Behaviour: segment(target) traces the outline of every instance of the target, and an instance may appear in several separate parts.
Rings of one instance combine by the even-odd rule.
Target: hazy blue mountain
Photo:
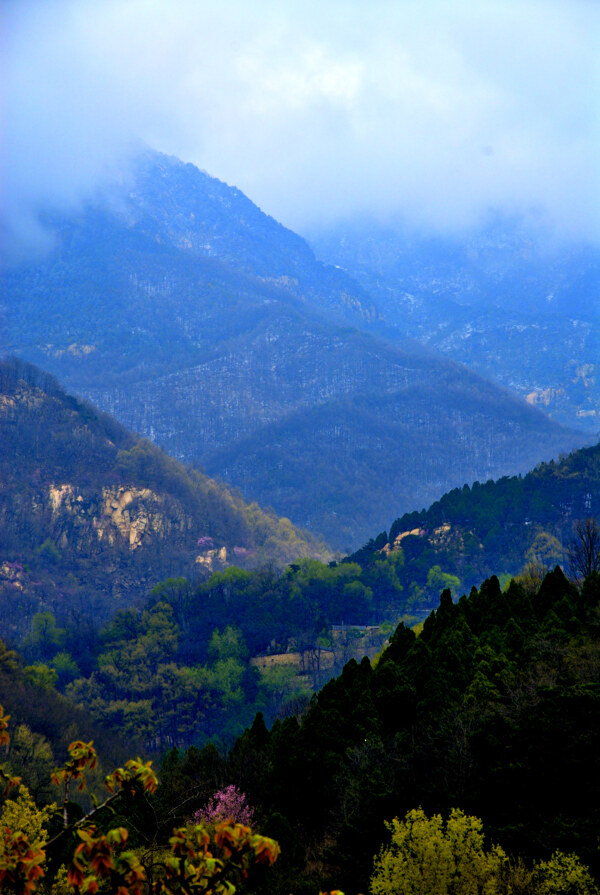
[[[587,244],[556,242],[535,222],[496,217],[479,229],[456,237],[418,234],[399,224],[382,225],[369,220],[339,225],[312,235],[318,256],[346,268],[377,301],[381,314],[380,331],[409,336],[495,379],[532,403],[544,407],[553,418],[591,433],[600,431],[600,249]]]
[[[32,361],[57,375],[68,388],[115,415],[126,427],[149,437],[180,460],[205,464],[209,472],[240,486],[246,495],[321,533],[341,548],[356,546],[386,519],[423,506],[457,484],[530,469],[537,462],[581,444],[585,437],[562,428],[472,372],[412,343],[393,345],[356,329],[376,326],[379,313],[367,292],[344,272],[318,262],[305,241],[264,214],[240,192],[175,159],[147,151],[125,179],[74,216],[45,215],[55,234],[56,246],[45,258],[10,267],[4,274],[5,351]]]

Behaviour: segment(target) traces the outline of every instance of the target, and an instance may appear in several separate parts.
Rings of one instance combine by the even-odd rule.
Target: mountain
[[[376,300],[380,311],[379,328],[391,337],[412,337],[454,359],[466,364],[507,387],[531,403],[542,407],[556,420],[596,434],[600,428],[600,252],[597,246],[580,242],[557,241],[533,220],[510,219],[497,214],[481,227],[458,236],[428,235],[414,231],[401,223],[382,224],[374,221],[347,222],[310,236],[318,256],[344,267]]]
[[[201,577],[232,562],[250,568],[270,562],[281,565],[303,556],[330,558],[328,550],[311,536],[298,530],[288,521],[243,500],[225,486],[165,455],[160,449],[134,435],[106,414],[64,392],[53,378],[21,360],[0,362],[0,614],[3,635],[13,641],[28,630],[34,613],[50,609],[58,619],[105,621],[117,608],[144,603],[151,587],[169,576]]]
[[[208,472],[241,487],[246,497],[270,505],[344,549],[360,544],[384,519],[428,504],[453,486],[529,469],[538,462],[580,445],[586,437],[561,427],[467,369],[409,342],[394,345],[361,330],[377,324],[378,312],[367,292],[344,272],[318,262],[306,242],[257,209],[242,193],[175,159],[147,151],[123,180],[71,217],[47,213],[45,219],[54,234],[55,248],[43,258],[9,266],[4,272],[4,350],[45,367],[69,387],[182,460],[202,464]]]
[[[384,392],[385,370],[381,374],[382,390],[334,399],[286,417],[262,429],[262,437],[251,436],[205,458],[206,469],[237,483],[245,493],[265,493],[274,507],[286,506],[291,516],[307,526],[321,527],[335,544],[354,544],[367,527],[375,531],[390,511],[427,504],[448,488],[481,475],[484,480],[525,464],[534,465],[538,452],[528,439],[532,438],[548,447],[558,442],[549,422],[541,416],[536,419],[510,397],[483,380],[475,381],[441,365],[416,363],[407,370],[408,386]]]

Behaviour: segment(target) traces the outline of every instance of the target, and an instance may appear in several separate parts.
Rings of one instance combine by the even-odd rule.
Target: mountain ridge
[[[558,564],[568,569],[569,547],[575,536],[574,526],[585,518],[600,518],[600,442],[592,446],[581,448],[555,461],[540,464],[525,475],[512,476],[455,488],[423,510],[405,514],[392,522],[388,532],[384,531],[346,558],[344,562],[358,562],[364,569],[400,550],[405,560],[400,574],[405,591],[415,605],[426,605],[443,585],[452,586],[455,597],[495,573],[506,582],[515,575],[539,585],[542,575]]]
[[[391,338],[412,337],[500,383],[565,424],[596,434],[600,423],[600,401],[597,357],[600,353],[600,254],[595,244],[557,241],[535,217],[521,218],[493,214],[478,227],[461,234],[427,234],[413,230],[401,222],[348,221],[309,236],[318,256],[339,264],[373,295],[381,312],[373,328]]]
[[[241,193],[180,162],[147,152],[141,159],[138,180],[120,186],[103,205],[90,206],[73,219],[54,219],[62,231],[58,247],[42,261],[16,267],[5,273],[7,332],[5,350],[38,364],[60,378],[68,388],[118,417],[128,428],[148,436],[180,460],[208,466],[211,473],[243,487],[246,496],[297,518],[343,550],[358,545],[385,518],[427,503],[458,483],[526,470],[536,463],[583,443],[585,436],[559,427],[467,369],[410,343],[396,346],[360,329],[379,314],[368,296],[341,271],[318,264],[305,242],[262,213]],[[227,471],[239,465],[242,454],[260,454],[268,442],[272,469],[295,467],[301,474],[292,484],[297,499],[291,508],[261,461],[237,480]],[[337,485],[330,508],[323,514],[314,498],[302,500],[308,475],[331,492],[331,469],[336,468]],[[320,419],[333,401],[349,462],[338,464],[341,441],[327,437]],[[365,492],[376,494],[370,515],[359,517],[348,497],[358,479]],[[389,432],[383,467],[377,437],[365,444],[365,400],[373,423]],[[435,446],[427,479],[438,482],[437,491],[422,488],[418,459],[427,442]],[[393,474],[397,498],[380,481]],[[259,255],[265,242],[272,246],[267,257]],[[405,462],[405,444],[410,444],[410,462]]]

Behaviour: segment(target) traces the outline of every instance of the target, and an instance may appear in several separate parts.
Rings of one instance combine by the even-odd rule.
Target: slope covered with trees
[[[50,682],[89,710],[100,724],[129,736],[140,736],[148,750],[156,753],[169,746],[185,747],[212,739],[230,743],[260,709],[269,722],[304,703],[353,656],[374,655],[400,618],[415,624],[436,604],[441,589],[450,588],[455,598],[498,568],[504,583],[517,573],[525,588],[535,588],[549,568],[566,557],[575,534],[573,522],[596,510],[599,497],[599,447],[581,450],[557,463],[543,465],[528,475],[455,490],[426,511],[405,516],[355,554],[336,564],[303,559],[280,571],[271,566],[257,569],[226,568],[198,582],[179,575],[154,586],[147,602],[140,589],[136,605],[126,593],[115,616],[94,618],[56,597],[30,607],[30,617],[19,618],[20,627],[13,626],[11,641],[31,663],[39,663]],[[48,567],[69,574],[56,543],[44,534],[32,559],[41,557]],[[25,595],[13,586],[5,591],[5,618],[14,621],[13,609]],[[25,570],[6,564],[16,583],[26,581]]]
[[[226,755],[213,746],[167,751],[157,776],[143,759],[131,760],[108,779],[110,809],[99,808],[88,820],[66,799],[63,808],[43,806],[53,796],[40,788],[34,805],[25,789],[2,806],[1,880],[30,872],[33,892],[41,869],[52,878],[61,864],[70,864],[70,882],[77,886],[107,876],[115,887],[149,877],[154,892],[170,892],[180,874],[190,873],[186,891],[195,892],[195,859],[201,859],[201,874],[227,869],[205,851],[224,830],[241,844],[253,833],[222,824],[219,805],[244,814],[262,834],[277,839],[282,852],[273,871],[248,880],[249,891],[303,893],[340,885],[349,893],[467,893],[480,890],[503,895],[562,895],[598,895],[587,865],[597,874],[598,784],[600,777],[600,699],[598,675],[600,652],[600,577],[597,573],[575,588],[557,566],[534,591],[515,581],[503,592],[494,576],[455,604],[446,590],[418,636],[401,624],[375,663],[351,661],[304,709],[276,722],[269,732],[260,713]],[[70,759],[52,775],[60,786],[83,779],[96,762],[91,744],[79,741],[69,747]],[[1,745],[8,743],[6,720],[0,711]],[[14,677],[14,660],[4,650],[3,666]],[[12,754],[1,773],[15,773]],[[227,862],[236,851],[230,848],[217,854]],[[183,861],[170,863],[168,845]],[[61,833],[63,809],[71,821]],[[56,879],[64,887],[66,867]],[[52,839],[42,828],[54,825]]]
[[[360,567],[349,564],[328,566],[313,560],[303,560],[281,573],[268,569],[252,572],[233,567],[213,574],[205,583],[192,585],[183,578],[170,579],[155,587],[145,609],[120,609],[106,626],[99,629],[91,623],[85,630],[68,620],[60,626],[51,612],[38,612],[18,646],[36,677],[86,708],[97,723],[119,735],[140,739],[147,752],[155,754],[174,746],[202,745],[210,740],[230,745],[260,709],[269,722],[308,702],[311,693],[342,668],[349,657],[380,647],[392,626],[355,628],[369,622],[382,603],[401,612],[401,589],[394,590],[393,570],[377,570],[362,580]],[[337,630],[333,627],[345,619],[353,621]]]
[[[95,723],[89,714],[54,689],[51,678],[38,663],[27,665],[19,655],[0,641],[0,704],[11,717],[11,738],[9,748],[1,750],[2,760],[9,762],[11,773],[17,776],[39,804],[52,801],[53,793],[50,778],[51,773],[66,751],[70,741],[75,737],[95,740],[98,744],[99,766],[97,773],[91,776],[95,787],[100,780],[102,768],[121,763],[130,756],[126,750],[142,746],[136,737],[130,738],[127,749],[119,735]]]
[[[405,514],[393,522],[388,533],[382,533],[348,558],[366,568],[392,552],[403,551],[404,564],[400,574],[406,597],[418,602],[431,597],[431,585],[445,585],[435,570],[455,577],[451,585],[455,596],[495,572],[500,576],[512,576],[528,565],[532,574],[539,576],[557,563],[567,568],[569,562],[568,549],[575,535],[575,527],[579,520],[600,516],[600,444],[573,452],[557,461],[541,464],[524,476],[515,476],[453,489],[425,510]]]
[[[600,767],[599,619],[600,579],[596,573],[577,590],[556,567],[534,592],[515,581],[503,593],[495,576],[454,604],[448,591],[443,592],[438,609],[429,616],[419,637],[401,624],[376,663],[350,661],[340,677],[327,683],[303,714],[276,721],[269,732],[259,716],[221,764],[207,773],[208,753],[204,753],[204,782],[216,788],[226,782],[236,783],[266,819],[264,831],[281,839],[282,857],[273,891],[305,891],[309,886],[338,884],[350,892],[367,891],[373,858],[385,836],[384,822],[420,806],[428,814],[459,809],[482,819],[487,836],[514,858],[521,856],[527,862],[550,859],[553,852],[574,853],[599,872],[597,844]],[[169,780],[186,775],[185,760],[175,754],[168,757]]]
[[[543,578],[543,570],[573,537],[573,522],[597,512],[599,446],[536,468],[530,475],[455,490],[424,512],[407,515],[343,563],[299,559],[284,570],[226,568],[197,583],[173,577],[155,586],[145,606],[119,611],[100,632],[91,627],[57,586],[55,603],[34,603],[19,634],[26,665],[3,647],[0,656],[0,700],[16,717],[8,761],[42,803],[53,798],[42,776],[70,736],[97,737],[111,755],[123,754],[115,735],[120,734],[149,754],[163,755],[157,791],[119,809],[140,855],[164,854],[173,826],[184,825],[232,786],[245,795],[261,832],[278,840],[283,853],[268,877],[260,878],[260,891],[301,893],[340,885],[350,893],[366,891],[375,865],[372,892],[384,892],[403,854],[443,845],[456,827],[477,844],[463,872],[497,875],[496,892],[555,894],[550,881],[571,876],[586,895],[595,891],[584,864],[598,872],[597,852],[600,706],[600,581],[597,572],[575,587],[557,567]],[[191,514],[201,498],[183,486],[206,481],[141,443],[113,421],[62,392],[50,377],[18,362],[3,366],[3,411],[9,452],[2,469],[18,514],[7,531],[29,550],[30,564],[11,560],[1,566],[11,586],[5,599],[7,619],[26,597],[29,573],[36,588],[49,587],[55,567],[65,580],[78,553],[71,532],[87,530],[85,516],[59,539],[52,528],[55,508],[71,500],[88,508],[94,482],[155,493],[165,477],[167,497]],[[315,690],[356,648],[362,627],[377,626],[384,637],[388,620],[425,609],[446,584],[459,594],[467,579],[501,558],[504,573],[531,566],[503,589],[495,575],[454,603],[448,589],[418,634],[401,623],[374,662],[352,660],[312,698],[303,678],[277,660],[294,652],[304,659]],[[90,528],[103,550],[112,540],[128,557],[161,529],[133,528],[135,505],[115,502]],[[232,519],[245,508],[225,491],[208,485],[207,508],[220,494]],[[91,856],[114,820],[108,812],[88,842]],[[92,571],[106,554],[81,549]],[[18,479],[13,461],[22,450],[24,479]],[[133,453],[143,458],[144,485],[139,467],[128,460]],[[142,531],[140,544],[132,551],[131,531]],[[70,480],[53,478],[68,463]],[[321,665],[327,652],[335,658],[327,672]],[[196,538],[193,551],[214,548]],[[597,532],[592,519],[579,533]],[[489,840],[482,845],[478,817]]]
[[[307,555],[328,557],[326,548],[273,513],[247,503],[223,485],[169,457],[149,442],[140,440],[107,415],[66,394],[50,376],[19,360],[0,363],[0,544],[0,614],[3,636],[13,639],[28,632],[34,613],[46,610],[54,612],[60,624],[67,620],[81,628],[81,636],[92,621],[96,625],[120,607],[143,603],[153,585],[170,575],[205,576],[232,561],[250,567],[270,562],[282,564]]]

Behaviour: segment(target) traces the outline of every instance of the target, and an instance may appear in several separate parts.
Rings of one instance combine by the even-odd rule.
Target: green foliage
[[[219,632],[216,628],[212,634],[208,646],[207,651],[209,658],[213,661],[226,661],[230,659],[236,660],[239,662],[245,660],[248,655],[248,650],[243,642],[243,638],[241,632],[233,626],[227,626],[223,632]]]
[[[374,871],[371,881],[371,892],[375,895],[499,895],[504,891],[503,878],[507,858],[501,847],[495,846],[489,851],[485,851],[481,820],[468,816],[454,808],[445,824],[440,815],[428,818],[421,808],[410,810],[402,821],[397,818],[386,825],[391,833],[391,845],[383,848],[375,860]]]
[[[49,611],[36,612],[33,617],[29,634],[24,638],[22,649],[27,658],[43,662],[49,662],[64,645],[66,640],[66,630],[58,627],[53,613]]]
[[[74,678],[65,688],[71,699],[86,706],[99,722],[123,733],[143,737],[149,749],[202,744],[214,736],[228,742],[242,731],[258,710],[264,711],[270,723],[280,713],[305,702],[312,686],[320,685],[354,655],[360,655],[363,643],[381,647],[388,628],[378,631],[369,627],[384,606],[396,616],[402,594],[394,569],[402,560],[397,554],[389,564],[382,560],[372,573],[364,572],[357,563],[325,564],[315,560],[302,560],[280,573],[269,567],[255,572],[232,567],[213,574],[206,582],[193,586],[184,579],[168,579],[153,589],[150,601],[144,611],[120,610],[94,643],[96,654],[89,675]],[[295,670],[267,670],[263,673],[248,662],[250,656],[291,652],[298,654]],[[60,668],[65,676],[73,671],[68,659],[62,656]]]
[[[588,871],[576,854],[565,854],[558,851],[553,854],[549,860],[540,862],[535,868],[534,877],[535,895],[598,895],[599,890]]]
[[[589,782],[600,774],[600,702],[596,680],[600,651],[597,623],[600,589],[595,575],[578,592],[557,567],[531,595],[515,580],[504,591],[494,576],[453,604],[449,591],[443,592],[438,609],[428,617],[419,635],[400,624],[373,669],[368,661],[348,663],[341,677],[328,682],[302,714],[274,724],[269,736],[252,754],[258,777],[237,760],[229,766],[236,782],[266,814],[281,815],[295,832],[301,853],[285,884],[293,889],[293,879],[305,875],[326,887],[334,881],[346,888],[367,889],[370,857],[380,848],[381,818],[424,805],[428,815],[447,816],[454,805],[481,819],[488,834],[512,860],[498,878],[517,895],[533,895],[533,864],[557,851],[572,853],[598,871],[596,831],[600,822],[599,806]],[[520,854],[527,864],[514,863]]]
[[[447,588],[451,590],[454,595],[458,595],[458,590],[460,586],[460,579],[456,576],[441,571],[440,565],[434,565],[429,571],[427,575],[427,586],[432,589],[437,593]]]
[[[0,828],[9,828],[13,831],[21,831],[35,848],[43,847],[46,843],[48,837],[47,828],[50,821],[57,808],[55,803],[38,808],[27,787],[21,784],[15,794],[5,800],[0,813]]]
[[[337,885],[366,892],[374,852],[379,854],[373,891],[402,890],[402,885],[437,885],[440,892],[491,892],[516,895],[595,895],[592,873],[597,869],[596,831],[600,819],[591,780],[598,776],[600,711],[596,682],[600,650],[597,622],[600,594],[597,575],[578,590],[556,568],[531,595],[516,581],[503,591],[495,577],[454,604],[447,589],[417,638],[404,624],[397,628],[376,664],[352,661],[314,697],[268,731],[261,715],[225,755],[212,745],[169,750],[162,764],[158,791],[139,800],[130,775],[142,773],[143,765],[127,766],[110,783],[133,797],[109,823],[95,814],[88,839],[80,839],[84,880],[99,848],[111,850],[110,829],[130,829],[129,841],[120,840],[124,854],[142,848],[165,850],[174,825],[180,827],[216,792],[233,784],[247,795],[268,830],[278,830],[289,848],[269,886],[261,881],[261,891],[292,891]],[[134,727],[133,720],[166,746],[178,746],[197,723],[210,730],[220,713],[240,718],[249,706],[286,705],[284,674],[248,673],[244,632],[231,624],[213,628],[205,642],[205,662],[185,665],[175,663],[183,636],[177,619],[194,595],[176,586],[160,589],[161,600],[140,613],[122,613],[104,635],[96,677],[105,676],[107,698],[94,696],[98,709]],[[262,577],[260,589],[254,573],[225,572],[210,585],[229,608],[253,590],[289,594],[293,606],[310,607],[311,592],[320,594],[318,607],[333,606],[353,578],[335,568],[305,562],[281,576]],[[78,784],[79,760],[87,761],[90,743],[82,739],[66,770],[71,793]],[[391,824],[392,842],[381,849],[382,820],[395,814],[406,817]],[[127,874],[137,865],[112,862],[111,872]],[[69,800],[63,804],[70,825],[76,816]],[[482,822],[491,841],[499,846],[484,845]],[[403,868],[399,883],[391,880],[399,865]],[[570,880],[571,889],[556,889],[561,880]],[[7,668],[15,661],[6,653]]]
[[[54,688],[58,680],[58,672],[54,669],[42,663],[37,663],[33,665],[25,667],[24,672],[26,680],[35,687],[44,690],[50,690]]]
[[[547,571],[563,561],[563,556],[564,552],[560,540],[548,532],[542,531],[536,535],[530,547],[525,554],[525,559],[529,562],[541,566]]]
[[[51,665],[52,669],[57,673],[57,687],[63,691],[66,685],[80,676],[80,671],[77,665],[69,653],[65,651],[60,651],[52,658]]]
[[[400,580],[408,592],[412,587],[414,595],[426,592],[429,570],[438,566],[443,573],[457,576],[466,590],[493,573],[516,575],[527,565],[526,575],[533,575],[531,587],[535,587],[548,570],[565,561],[573,520],[589,517],[589,496],[596,494],[600,485],[600,444],[573,452],[557,461],[541,464],[527,475],[506,477],[451,490],[425,510],[405,514],[391,524],[388,541],[389,546],[401,545],[406,559]],[[371,542],[351,557],[366,568],[381,559],[380,548]]]
[[[10,772],[20,778],[38,804],[50,800],[51,793],[49,785],[50,774],[53,766],[53,750],[46,737],[30,728],[27,724],[19,723],[14,729],[7,758]],[[38,694],[38,699],[44,699],[45,692]]]
[[[286,714],[286,708],[300,705],[308,698],[307,687],[299,678],[294,668],[282,665],[274,665],[262,668],[259,689],[262,709],[269,718],[275,718]]]
[[[84,737],[101,741],[101,753],[104,761],[115,763],[122,761],[126,753],[117,736],[105,729],[100,730],[85,711],[75,706],[53,688],[39,688],[26,673],[16,653],[7,649],[0,640],[0,701],[11,714],[13,732],[6,757],[11,774],[21,777],[39,805],[52,800],[49,778],[54,762],[54,755],[61,755],[76,731]]]
[[[226,821],[207,829],[201,824],[174,829],[169,839],[170,852],[164,853],[147,868],[135,851],[126,848],[130,833],[126,827],[112,825],[105,831],[98,824],[98,818],[120,800],[126,802],[154,792],[158,782],[150,763],[130,760],[107,777],[105,783],[109,796],[80,820],[70,821],[68,814],[70,788],[75,784],[83,790],[87,771],[95,767],[98,758],[91,743],[76,741],[69,746],[69,760],[52,774],[53,781],[63,789],[63,830],[48,841],[46,826],[57,809],[55,804],[39,810],[24,786],[20,786],[17,799],[6,799],[0,815],[0,886],[3,891],[23,895],[36,891],[40,880],[51,868],[52,854],[60,855],[59,846],[66,847],[70,837],[76,837],[68,848],[70,863],[65,885],[64,872],[58,873],[53,892],[68,890],[76,895],[96,892],[105,885],[117,895],[174,895],[180,893],[211,895],[234,895],[238,883],[246,878],[254,865],[275,863],[279,852],[278,843],[255,833],[247,826]],[[10,742],[6,732],[8,719],[0,705],[0,745]]]

